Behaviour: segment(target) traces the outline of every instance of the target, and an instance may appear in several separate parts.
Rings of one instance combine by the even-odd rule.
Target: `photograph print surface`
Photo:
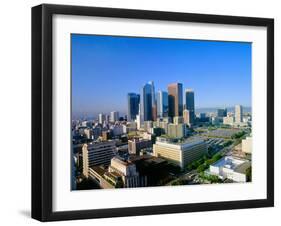
[[[244,183],[251,182],[252,138],[251,124],[252,120],[251,59],[252,45],[247,42],[239,42],[138,37],[112,36],[81,34],[71,34],[71,45],[72,121],[71,148],[71,190],[110,189],[162,186],[186,186],[210,184],[217,186],[227,183]]]

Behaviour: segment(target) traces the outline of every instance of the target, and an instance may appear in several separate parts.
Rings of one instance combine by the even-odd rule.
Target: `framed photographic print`
[[[46,221],[127,216],[246,208],[269,207],[274,205],[274,36],[274,19],[152,11],[43,4],[32,8],[32,217],[41,221]]]

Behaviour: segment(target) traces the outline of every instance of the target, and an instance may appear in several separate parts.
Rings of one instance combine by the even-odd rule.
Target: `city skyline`
[[[193,89],[196,97],[195,108],[226,107],[232,107],[239,103],[244,106],[251,106],[251,43],[218,42],[212,41],[178,40],[151,38],[136,38],[104,36],[98,36],[72,35],[72,110],[73,114],[89,114],[96,115],[102,112],[118,111],[122,114],[127,113],[127,97],[128,93],[132,93],[141,94],[140,88],[149,81],[154,81],[155,91],[156,95],[159,90],[167,92],[169,84],[179,82],[183,84],[183,91],[189,89]],[[204,68],[207,64],[209,68]],[[229,76],[225,75],[228,71]]]

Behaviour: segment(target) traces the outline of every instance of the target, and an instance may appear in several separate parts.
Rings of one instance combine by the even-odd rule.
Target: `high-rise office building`
[[[243,122],[243,109],[241,105],[236,105],[235,108],[235,121],[236,123],[240,123]]]
[[[128,93],[127,97],[128,101],[128,106],[127,121],[131,121],[135,120],[137,115],[139,111],[140,95],[135,93]]]
[[[171,117],[178,116],[182,116],[183,110],[183,90],[182,85],[183,84],[179,83],[168,84],[168,97],[169,115]]]
[[[105,120],[105,115],[101,113],[98,115],[98,120],[100,124],[103,124]]]
[[[110,122],[114,122],[119,120],[119,112],[118,111],[114,111],[110,113]]]
[[[227,115],[227,109],[225,108],[220,108],[222,109],[217,109],[217,117],[226,117]]]
[[[163,117],[167,117],[168,115],[168,93],[164,91],[158,91],[157,94],[157,116],[162,118]]]
[[[185,110],[186,108],[189,112],[189,120],[190,124],[194,124],[195,120],[195,110],[194,95],[194,91],[190,89],[186,89],[185,92]]]
[[[150,81],[147,83],[151,85],[151,95],[152,101],[151,99],[152,105],[152,120],[155,121],[157,120],[157,109],[156,98],[155,91],[154,82],[152,81]]]
[[[153,93],[152,89],[153,89],[151,84],[149,83],[148,83],[144,85],[141,90],[141,121],[148,121],[152,120],[152,97]]]

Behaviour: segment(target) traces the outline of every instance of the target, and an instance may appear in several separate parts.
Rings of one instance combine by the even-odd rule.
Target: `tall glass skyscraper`
[[[152,101],[151,99],[152,103],[152,120],[155,121],[156,121],[157,117],[157,111],[156,98],[155,91],[154,82],[152,81],[150,81],[147,83],[151,85],[151,95]]]
[[[194,91],[190,89],[186,89],[185,92],[185,109],[187,109],[189,111],[190,123],[193,124],[195,120],[195,110],[194,95]]]
[[[168,115],[168,93],[165,91],[158,91],[157,94],[157,116],[160,117],[167,117]]]
[[[137,115],[139,111],[140,95],[135,93],[128,93],[127,98],[128,104],[127,121],[131,121],[135,120]]]
[[[153,92],[154,86],[151,82],[144,85],[141,90],[141,120],[144,121],[151,121],[153,117],[152,116],[153,111],[152,110],[152,103],[154,91]]]
[[[183,87],[181,83],[174,83],[168,85],[168,99],[169,111],[169,115],[170,117],[181,116],[183,115]]]

